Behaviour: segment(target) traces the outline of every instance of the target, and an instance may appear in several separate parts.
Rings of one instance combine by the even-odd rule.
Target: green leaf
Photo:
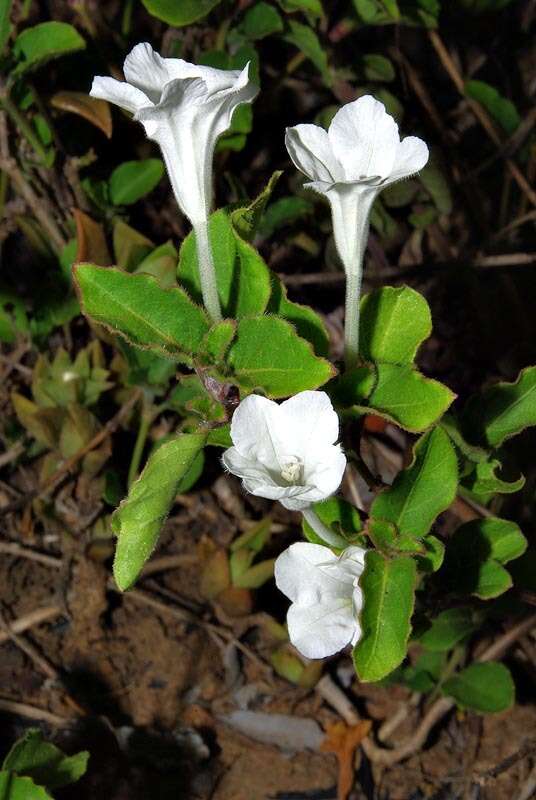
[[[233,371],[235,380],[246,391],[262,390],[271,398],[287,397],[308,389],[316,389],[328,381],[334,374],[334,368],[327,360],[315,356],[310,344],[298,336],[290,324],[278,318],[265,316],[248,318],[239,321],[236,338],[229,349],[228,362]]]
[[[360,617],[362,636],[353,652],[354,665],[360,681],[377,681],[385,677],[401,663],[407,653],[407,644],[411,628],[410,622],[414,605],[414,592],[416,580],[416,566],[414,560],[403,556],[389,560],[375,550],[369,550],[365,557],[365,569],[359,581],[360,586],[363,592],[364,602]]]
[[[440,427],[444,429],[460,452],[469,462],[478,463],[488,460],[489,454],[487,450],[469,443],[462,433],[460,423],[454,414],[449,412],[443,416],[440,423]]]
[[[366,365],[346,372],[338,377],[336,381],[332,384],[330,396],[335,404],[343,408],[354,406],[358,407],[363,414],[367,411],[361,404],[365,403],[372,392],[376,383],[376,373],[372,366]]]
[[[333,81],[329,67],[326,51],[324,50],[316,33],[309,27],[290,19],[289,24],[289,30],[284,37],[285,40],[298,48],[317,68],[321,74],[326,85],[331,86]]]
[[[377,414],[392,420],[404,429],[413,432],[421,432],[437,422],[454,400],[455,396],[448,387],[437,381],[425,377],[411,366],[382,363],[377,363],[377,382],[368,399],[368,406]]]
[[[264,218],[264,214],[266,206],[283,172],[279,170],[273,172],[267,184],[254,200],[231,211],[230,215],[232,224],[239,235],[246,241],[251,241],[255,235]]]
[[[201,346],[202,355],[207,359],[209,363],[217,364],[225,359],[225,355],[236,332],[236,322],[233,320],[224,320],[213,325],[206,335]]]
[[[511,575],[502,565],[524,554],[527,546],[527,541],[516,524],[509,520],[489,517],[471,521],[459,527],[449,541],[444,567],[441,573],[446,585],[459,594],[472,594],[482,599],[490,599],[498,596],[508,590],[512,585]]]
[[[24,333],[28,333],[29,328],[29,324],[24,302],[16,295],[10,292],[0,291],[0,340],[9,344],[13,343],[17,339],[17,334]]]
[[[281,8],[287,13],[293,13],[299,11],[301,11],[316,17],[322,17],[324,14],[323,8],[320,0],[277,0]]]
[[[61,750],[51,743],[45,741],[40,730],[31,728],[27,730],[21,739],[16,742],[4,760],[2,768],[31,778],[35,783],[43,785],[50,789],[59,788],[78,781],[86,772],[89,755],[88,751],[82,751],[72,756],[66,756]]]
[[[20,777],[9,772],[5,771],[0,771],[0,800],[53,800],[52,796],[48,793],[44,787],[35,785],[32,779],[28,777]]]
[[[418,178],[423,185],[433,201],[438,211],[442,214],[449,214],[452,212],[453,202],[452,195],[448,181],[444,172],[440,166],[434,152],[428,164],[418,173]]]
[[[205,463],[205,456],[202,449],[193,460],[190,466],[177,486],[177,494],[186,494],[195,485],[200,478],[203,472]]]
[[[279,199],[269,204],[261,219],[258,229],[259,235],[264,239],[270,238],[275,232],[286,226],[290,226],[297,221],[313,214],[314,210],[314,204],[309,200],[305,198],[294,196],[287,196]]]
[[[465,94],[478,102],[488,111],[490,115],[503,129],[508,135],[512,135],[519,126],[521,122],[521,118],[514,104],[509,100],[503,97],[496,88],[483,81],[477,80],[470,80],[465,83]]]
[[[383,287],[372,292],[362,298],[360,312],[360,351],[363,357],[372,361],[403,365],[413,363],[417,351],[421,343],[430,336],[432,330],[431,313],[427,302],[423,296],[407,286],[397,288],[391,287]]]
[[[274,569],[275,559],[266,559],[251,566],[233,580],[233,585],[240,588],[249,589],[258,589],[273,577]]]
[[[134,203],[151,192],[157,186],[164,174],[165,169],[162,160],[155,158],[124,162],[114,169],[109,180],[109,194],[111,201],[114,205],[129,205]]]
[[[393,81],[396,76],[394,67],[391,60],[380,54],[364,54],[362,57],[362,63],[365,76],[368,80],[376,81],[389,82]]]
[[[271,274],[272,291],[271,296],[266,310],[292,323],[298,335],[312,344],[317,355],[327,357],[329,349],[329,336],[326,328],[320,316],[311,308],[288,300],[286,288],[276,276]]]
[[[11,23],[12,0],[4,0],[0,5],[0,55],[1,55],[8,41],[14,26]]]
[[[169,512],[181,482],[202,450],[206,440],[205,434],[180,434],[176,439],[163,445],[152,454],[140,476],[130,488],[128,496],[121,504],[112,517],[112,527],[118,539],[114,565],[114,576],[119,588],[124,591],[133,585],[154,549],[162,526]]]
[[[175,0],[142,0],[143,4],[148,12],[158,19],[170,25],[177,27],[182,27],[201,19],[208,15],[210,11],[219,4],[222,0],[180,0],[180,3]]]
[[[382,191],[382,199],[384,204],[390,208],[401,208],[408,205],[414,201],[415,197],[419,190],[419,186],[416,180],[412,179],[407,179],[390,185]]]
[[[113,228],[113,246],[116,265],[123,269],[130,271],[134,270],[154,249],[154,245],[152,241],[138,231],[128,225],[120,219],[116,219]]]
[[[171,288],[176,285],[176,266],[178,254],[176,249],[170,240],[156,248],[143,259],[133,271],[133,274],[145,273],[151,275],[157,279],[162,288],[167,289]]]
[[[331,497],[314,505],[313,509],[321,521],[336,534],[341,535],[350,543],[355,543],[359,541],[363,527],[359,513],[355,507],[340,497]],[[312,543],[325,544],[318,536],[306,521],[302,518],[302,528],[304,536]]]
[[[97,322],[126,338],[132,344],[153,350],[166,357],[177,360],[185,360],[185,354],[190,355],[198,350],[209,325],[205,312],[191,301],[182,288],[162,289],[153,277],[145,274],[131,275],[115,268],[98,267],[90,264],[78,264],[75,269],[75,279],[84,313]]]
[[[417,660],[414,666],[409,665],[399,670],[395,674],[397,681],[406,685],[413,691],[424,693],[432,691],[440,679],[443,670],[445,665],[445,655],[441,653],[429,651],[424,651]]]
[[[220,210],[211,215],[209,223],[209,231],[213,254],[218,290],[222,312],[225,317],[238,318],[264,312],[270,296],[270,277],[268,268],[264,261],[254,248],[242,239],[234,230],[228,215],[224,210]],[[193,230],[186,238],[181,246],[178,270],[178,280],[196,301],[201,303],[202,299],[195,239]]]
[[[371,508],[371,517],[392,521],[402,533],[407,533],[415,537],[423,537],[428,533],[436,517],[452,503],[456,495],[458,479],[457,457],[454,449],[446,433],[439,428],[435,428],[420,438],[414,447],[412,464],[397,475],[392,486],[381,492],[375,499]]]
[[[453,697],[458,705],[463,708],[485,713],[498,713],[513,706],[515,699],[515,687],[510,672],[503,664],[495,662],[474,663],[442,684],[442,690],[445,695]]]
[[[496,473],[502,469],[501,462],[496,459],[492,459],[489,461],[480,462],[475,464],[473,469],[463,480],[463,486],[477,496],[486,503],[494,494],[508,494],[517,492],[521,490],[525,483],[525,479],[522,474],[517,480],[511,481],[507,481],[500,478]]]
[[[462,426],[469,441],[478,441],[493,447],[500,447],[505,440],[521,432],[524,428],[536,425],[536,367],[528,367],[520,373],[515,383],[498,383],[469,400],[462,417]]]
[[[428,535],[422,542],[425,552],[416,556],[416,562],[420,571],[426,573],[431,573],[439,570],[443,563],[445,554],[445,546],[442,541],[432,535]]]
[[[47,21],[25,29],[17,36],[13,48],[13,53],[19,63],[12,72],[12,76],[19,76],[31,70],[36,69],[52,59],[84,49],[86,45],[84,40],[73,26],[64,22],[54,21]]]
[[[436,652],[448,651],[475,631],[478,627],[478,621],[474,618],[472,609],[468,607],[458,607],[441,612],[432,622],[430,626],[418,639],[419,643],[428,650]]]
[[[247,11],[239,27],[240,32],[247,38],[253,40],[261,39],[271,34],[282,31],[284,26],[282,18],[276,9],[262,0]]]

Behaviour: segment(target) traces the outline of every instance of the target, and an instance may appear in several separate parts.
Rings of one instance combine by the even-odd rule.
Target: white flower
[[[232,116],[236,107],[255,98],[259,88],[248,79],[248,65],[242,70],[222,70],[191,64],[181,59],[163,58],[146,43],[139,43],[127,56],[124,63],[125,83],[108,77],[95,77],[90,94],[115,104],[132,113],[144,126],[147,136],[160,145],[178,204],[194,226],[207,220],[212,202],[212,165],[214,148],[218,137],[230,127]]]
[[[243,479],[244,489],[255,495],[280,501],[287,509],[303,510],[333,494],[340,485],[346,465],[346,459],[339,445],[335,444],[339,434],[339,420],[327,394],[319,391],[304,391],[280,404],[257,395],[251,394],[241,402],[234,413],[231,426],[231,436],[234,446],[225,451],[221,461],[228,470]]]
[[[367,95],[345,105],[335,114],[328,131],[317,125],[302,124],[286,129],[286,147],[296,167],[311,180],[305,186],[325,195],[331,205],[335,243],[347,276],[346,294],[345,357],[347,368],[356,367],[358,356],[359,316],[359,300],[363,257],[368,233],[369,215],[376,196],[387,186],[419,171],[427,163],[429,154],[426,144],[418,138],[410,137],[400,140],[397,124],[386,111],[382,103]]]
[[[275,565],[275,578],[277,587],[292,601],[287,618],[289,636],[293,645],[307,658],[323,658],[334,654],[349,644],[355,645],[361,636],[358,615],[362,606],[362,592],[357,583],[364,569],[364,550],[356,546],[349,547],[338,557],[328,548],[321,545],[300,542],[292,545],[277,558]]]
[[[394,182],[418,172],[428,161],[428,148],[422,140],[416,137],[407,137],[401,141],[396,122],[386,111],[382,103],[367,95],[343,106],[335,115],[327,132],[322,127],[311,124],[302,124],[286,129],[286,146],[295,166],[311,180],[306,186],[326,195],[332,206],[335,239],[342,260],[347,270],[360,256],[360,248],[365,245],[357,240],[360,232],[357,216],[362,216],[365,209],[367,217],[375,197],[384,188]]]

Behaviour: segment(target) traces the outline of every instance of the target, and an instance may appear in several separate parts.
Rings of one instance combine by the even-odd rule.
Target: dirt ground
[[[67,531],[20,530],[18,539],[25,547],[24,555],[3,554],[0,563],[1,601],[4,621],[25,620],[39,609],[49,609],[50,619],[12,641],[1,632],[0,693],[25,704],[18,714],[2,712],[1,743],[3,751],[30,722],[29,715],[45,710],[61,719],[36,721],[68,752],[84,748],[91,752],[89,772],[78,784],[57,794],[60,799],[161,800],[327,800],[337,797],[338,766],[335,755],[321,751],[308,726],[330,727],[339,717],[314,691],[296,687],[274,675],[269,663],[270,641],[264,630],[260,612],[232,619],[221,607],[208,605],[199,592],[199,559],[207,536],[224,545],[237,531],[236,513],[254,515],[263,510],[264,502],[253,498],[254,506],[244,499],[236,483],[227,476],[214,485],[185,496],[168,522],[153,564],[162,569],[144,577],[134,592],[119,596],[110,583],[106,542],[90,541],[87,533],[77,536]],[[420,798],[478,798],[482,800],[517,798],[530,773],[536,725],[536,709],[531,699],[531,677],[515,655],[509,661],[518,685],[518,704],[512,711],[485,718],[453,712],[435,727],[422,753],[388,769],[373,766],[362,756],[358,758],[353,798],[415,799]],[[332,663],[332,676],[346,687],[362,717],[381,722],[406,709],[407,715],[387,743],[394,746],[412,733],[422,713],[405,688],[359,685],[352,676],[351,659],[344,657]],[[277,714],[275,732],[288,750],[271,744],[264,716],[248,736],[234,718],[237,711]],[[298,532],[292,517],[282,510],[274,521],[279,535],[289,538]],[[305,729],[284,731],[291,716]],[[47,564],[33,560],[36,552],[48,554]],[[73,481],[65,488],[76,496],[77,487]]]

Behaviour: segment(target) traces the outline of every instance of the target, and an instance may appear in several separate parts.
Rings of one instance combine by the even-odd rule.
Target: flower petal
[[[355,612],[361,605],[361,589],[353,587],[364,566],[364,551],[357,547],[349,547],[340,558],[326,547],[309,543],[301,542],[292,545],[277,558],[275,565],[275,578],[277,587],[293,601],[287,616],[289,634],[292,644],[307,658],[321,658],[334,654],[351,642],[357,641],[361,633]]]
[[[236,70],[213,70],[209,68],[202,68],[211,72],[221,73],[222,75],[209,77],[206,71],[203,72],[202,77],[207,88],[206,104],[215,108],[217,112],[211,126],[211,134],[214,146],[218,137],[230,127],[234,110],[241,104],[253,101],[259,92],[259,87],[249,79],[250,61],[240,72]],[[232,76],[233,82],[226,86],[226,82],[231,80]]]
[[[222,456],[222,462],[224,466],[228,471],[244,480],[251,482],[251,485],[256,486],[262,485],[275,486],[275,483],[267,470],[258,460],[245,457],[239,453],[235,446],[226,450]]]
[[[347,462],[346,457],[339,446],[328,445],[330,446],[319,447],[307,462],[304,478],[306,483],[314,490],[314,498],[311,502],[317,502],[328,497],[337,491],[342,481]],[[313,490],[309,496],[313,497]]]
[[[360,636],[360,630],[352,611],[352,604],[348,600],[338,599],[332,599],[317,605],[305,608],[292,604],[287,615],[287,622],[290,641],[303,656],[312,659],[321,659],[337,653]]]
[[[305,542],[298,542],[293,544],[278,557],[275,563],[275,579],[277,587],[292,601],[303,607],[314,606],[329,599],[352,599],[354,575],[348,574],[348,570],[338,570],[339,558],[327,547]]]
[[[396,121],[386,112],[384,104],[367,95],[345,105],[333,117],[328,133],[330,144],[337,159],[344,167],[346,180],[358,180],[363,177],[379,176],[385,179],[391,174],[400,141]]]
[[[429,160],[429,151],[427,146],[424,141],[417,137],[410,136],[403,139],[399,145],[397,151],[394,167],[384,186],[404,178],[411,176],[423,168]]]
[[[287,452],[278,432],[279,406],[273,401],[261,396],[253,394],[245,398],[234,412],[231,425],[231,438],[234,445],[240,454],[247,458],[255,458],[259,460],[270,469],[281,471],[281,464],[277,454]]]
[[[339,438],[339,420],[328,395],[321,391],[303,391],[283,402],[280,406],[281,415],[286,419],[286,424],[292,438],[287,447],[288,451],[306,460],[310,449],[315,450],[320,446],[331,445]]]
[[[289,155],[297,168],[314,182],[326,182],[330,184],[345,178],[343,169],[335,157],[326,131],[321,126],[310,124],[301,124],[286,129],[285,142]]]
[[[140,109],[151,105],[150,99],[139,89],[124,82],[108,77],[97,76],[93,80],[90,95],[93,97],[106,100],[134,114],[137,113]]]
[[[154,103],[158,103],[165,85],[171,79],[166,65],[166,60],[153,50],[149,43],[145,42],[137,44],[126,57],[123,68],[126,80],[133,86],[141,90]]]

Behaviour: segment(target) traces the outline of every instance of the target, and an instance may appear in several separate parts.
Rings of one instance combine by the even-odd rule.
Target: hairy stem
[[[333,547],[340,548],[345,548],[348,544],[345,539],[332,531],[322,522],[310,506],[309,508],[302,510],[302,514],[305,520],[317,535],[326,543]]]
[[[219,322],[222,318],[217,288],[216,276],[208,229],[208,221],[194,223],[194,228],[198,260],[200,280],[204,304],[209,315],[214,322]]]
[[[356,368],[358,364],[359,346],[359,301],[362,275],[361,264],[359,270],[347,273],[346,280],[345,313],[344,346],[344,351],[345,367],[347,371]]]

